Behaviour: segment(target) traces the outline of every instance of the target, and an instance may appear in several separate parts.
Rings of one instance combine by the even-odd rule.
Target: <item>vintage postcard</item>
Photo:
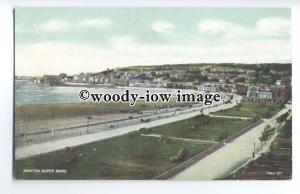
[[[14,8],[15,64],[14,98],[14,175],[16,179],[157,180],[286,180],[292,178],[292,89],[291,85],[292,69],[291,42],[291,10],[287,8],[43,8],[23,8]]]

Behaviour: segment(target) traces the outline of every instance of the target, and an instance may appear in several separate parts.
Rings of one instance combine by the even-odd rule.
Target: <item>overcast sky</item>
[[[98,72],[110,68],[138,65],[219,62],[259,63],[264,62],[291,62],[290,17],[290,9],[280,9],[202,8],[17,8],[15,11],[16,75],[36,75],[65,73],[72,74],[82,72]]]

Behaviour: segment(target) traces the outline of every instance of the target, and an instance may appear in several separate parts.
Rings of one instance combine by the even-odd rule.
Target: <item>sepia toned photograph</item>
[[[291,8],[187,8],[99,8],[80,7],[43,8],[15,7],[14,12],[14,156],[13,166],[15,179],[23,180],[189,180],[292,180],[292,55],[291,32]]]

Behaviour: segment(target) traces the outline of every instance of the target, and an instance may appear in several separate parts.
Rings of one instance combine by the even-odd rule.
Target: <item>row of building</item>
[[[39,84],[46,84],[54,86],[57,85],[79,85],[96,84],[110,86],[130,86],[134,87],[134,86],[138,87],[142,86],[149,87],[166,87],[169,82],[159,78],[152,78],[149,72],[132,72],[112,71],[107,72],[95,73],[83,73],[72,75],[68,75],[63,73],[58,75],[46,75],[39,77],[35,77],[31,78],[31,82]]]
[[[261,84],[251,85],[247,87],[243,87],[242,84],[237,84],[237,88],[236,93],[241,93],[245,94],[244,92],[246,91],[245,99],[251,101],[255,102],[276,103],[284,103],[292,99],[292,91],[290,78],[285,78],[287,79],[278,80],[277,79],[276,84],[270,86],[266,84]]]
[[[234,84],[230,83],[216,82],[204,82],[198,86],[198,90],[209,92],[216,92],[221,91],[235,93],[243,96],[245,100],[256,102],[275,103],[283,103],[289,101],[292,97],[292,93],[291,82],[290,78],[285,78],[281,80],[277,80],[274,85],[262,84],[250,84],[243,82]]]

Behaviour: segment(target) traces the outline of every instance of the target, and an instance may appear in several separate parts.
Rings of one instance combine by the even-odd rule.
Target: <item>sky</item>
[[[291,62],[291,32],[290,9],[284,8],[15,8],[15,65],[16,75],[28,75],[35,76],[47,74],[57,74],[62,73],[75,74],[81,72],[99,72],[111,68],[139,65],[181,64],[188,63],[221,63],[225,62],[242,63],[272,63]]]

